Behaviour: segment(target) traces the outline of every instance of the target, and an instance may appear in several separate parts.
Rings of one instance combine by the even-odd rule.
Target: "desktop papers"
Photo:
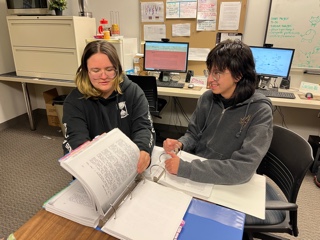
[[[179,189],[188,194],[195,197],[236,210],[240,211],[253,216],[263,219],[265,219],[265,210],[266,188],[266,180],[265,176],[254,174],[252,178],[246,183],[235,185],[218,185],[199,183],[173,175],[165,171],[159,179],[158,183],[174,188]],[[152,155],[151,166],[145,172],[145,177],[150,178],[163,172],[165,166],[159,167],[156,166],[159,165],[164,164],[165,156],[161,157],[159,164],[159,160],[160,156],[163,152],[163,148],[155,146]],[[186,161],[191,161],[194,159],[206,160],[205,159],[188,153],[181,150],[181,158]]]
[[[210,197],[206,200],[217,204],[237,210],[256,217],[263,219],[265,219],[265,212],[266,190],[266,180],[265,176],[254,174],[252,178],[247,182],[242,184],[236,185],[214,185],[212,193]]]
[[[121,239],[135,239],[139,240],[146,239],[158,240],[173,239],[188,207],[192,198],[179,191],[162,186],[154,182],[146,180],[146,181],[140,183],[132,194],[132,198],[126,200],[126,203],[119,208],[116,213],[116,218],[112,218],[108,220],[102,229],[105,232]]]

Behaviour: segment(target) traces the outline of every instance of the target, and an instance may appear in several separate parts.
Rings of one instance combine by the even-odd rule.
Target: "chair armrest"
[[[267,201],[266,204],[266,210],[297,210],[298,206],[297,204],[293,203],[286,202],[282,201]]]

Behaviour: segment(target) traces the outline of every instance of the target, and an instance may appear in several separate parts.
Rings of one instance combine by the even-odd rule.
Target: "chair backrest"
[[[312,148],[306,140],[294,132],[286,128],[280,126],[274,125],[273,137],[270,148],[259,167],[257,172],[260,174],[264,174],[274,181],[282,191],[289,202],[295,203],[302,182],[307,172],[313,161]]]
[[[158,97],[157,86],[156,77],[154,76],[142,76],[132,75],[128,75],[128,78],[138,85],[144,92],[149,104],[150,113],[153,114],[158,114],[159,110],[158,109]]]

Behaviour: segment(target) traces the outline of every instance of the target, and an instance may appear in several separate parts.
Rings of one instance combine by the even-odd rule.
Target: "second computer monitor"
[[[170,81],[170,72],[183,73],[187,71],[188,62],[189,42],[173,42],[151,41],[146,41],[144,47],[144,71],[157,71],[161,72],[158,80],[165,81]]]
[[[255,69],[260,79],[260,88],[264,88],[268,89],[272,77],[273,78],[281,77],[288,80],[295,49],[284,48],[262,47],[250,46],[255,62]]]

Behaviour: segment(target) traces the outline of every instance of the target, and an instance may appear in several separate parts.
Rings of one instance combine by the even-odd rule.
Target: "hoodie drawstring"
[[[245,111],[244,120],[246,118],[249,110],[250,104],[254,101],[251,99],[248,104],[246,108],[246,113]],[[241,127],[239,131],[236,135],[237,138],[239,138],[241,134],[244,127],[244,124],[241,124]]]

